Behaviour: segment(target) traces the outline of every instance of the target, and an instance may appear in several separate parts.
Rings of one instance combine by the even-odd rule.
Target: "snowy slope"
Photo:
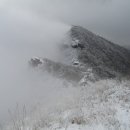
[[[40,105],[36,105],[35,109],[31,110],[30,114],[25,114],[25,111],[21,110],[21,116],[17,115],[15,119],[13,118],[10,124],[3,129],[6,130],[130,130],[130,82],[128,73],[130,69],[130,51],[94,34],[91,32],[81,27],[73,26],[63,41],[59,48],[60,50],[60,57],[57,62],[45,58],[41,58],[35,57],[30,60],[28,64],[32,67],[31,69],[35,71],[41,75],[47,76],[44,81],[44,84],[47,84],[47,87],[50,91],[46,95],[45,99],[43,99],[44,103],[40,101]],[[127,74],[127,78],[125,77]]]
[[[123,76],[128,74],[129,76],[130,68],[130,50],[125,49],[125,48],[113,43],[112,42],[107,40],[102,37],[91,32],[86,29],[79,26],[73,26],[70,31],[68,35],[67,41],[65,42],[64,49],[62,49],[62,53],[63,51],[65,56],[63,59],[68,59],[70,63],[73,59],[79,62],[85,66],[85,67],[89,67],[93,68],[93,71],[102,78],[106,77],[107,78],[113,78],[119,75],[122,75],[123,73]]]
[[[32,115],[22,120],[22,122],[18,121],[18,124],[16,123],[20,129],[21,130],[129,130],[130,128],[130,82],[128,81],[123,81],[121,82],[113,80],[102,80],[94,83],[90,82],[86,85],[84,86],[75,88],[75,90],[79,91],[78,95],[74,96],[76,97],[71,96],[71,99],[64,101],[57,106],[57,102],[55,105],[55,109],[49,109],[45,111],[45,110],[46,109],[41,106],[37,107],[37,109],[32,114]],[[62,89],[62,91],[67,92],[71,95],[70,90],[75,86],[69,86],[66,88]],[[10,127],[6,130],[17,130],[14,126]],[[61,98],[61,95],[58,97]]]

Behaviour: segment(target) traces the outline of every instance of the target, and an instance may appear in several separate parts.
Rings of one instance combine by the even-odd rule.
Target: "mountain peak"
[[[111,77],[113,74],[113,76],[117,75],[114,73],[124,74],[128,74],[130,71],[130,51],[104,38],[99,36],[84,28],[80,26],[72,26],[71,30],[70,31],[70,36],[73,42],[72,44],[71,42],[71,47],[77,51],[77,59],[82,63],[88,66],[93,68],[93,70],[101,76],[108,76],[108,73]]]
[[[130,50],[128,50],[102,37],[97,35],[86,29],[80,26],[72,26],[72,27],[69,32],[63,43],[60,48],[60,53],[61,59],[57,63],[49,60],[46,60],[49,62],[40,62],[44,60],[42,59],[40,60],[36,58],[31,60],[31,64],[33,64],[33,66],[37,66],[43,64],[47,66],[46,69],[50,72],[55,72],[59,74],[59,71],[62,72],[62,75],[68,75],[64,77],[66,77],[71,74],[69,73],[70,71],[73,76],[79,77],[75,79],[81,80],[79,79],[83,78],[85,73],[88,73],[88,70],[91,69],[91,73],[93,73],[95,78],[97,79],[97,77],[102,78],[114,78],[119,76],[126,75],[126,76],[130,74]],[[52,71],[50,71],[49,65],[50,67],[51,65]],[[72,71],[69,70],[74,70]],[[77,72],[75,71],[78,70]]]

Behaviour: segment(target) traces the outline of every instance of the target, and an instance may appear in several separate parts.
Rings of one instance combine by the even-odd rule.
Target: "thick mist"
[[[9,13],[11,11],[23,13],[23,9],[26,15],[27,13],[26,11],[34,13],[38,16],[39,14],[41,18],[42,17],[46,17],[59,20],[65,23],[72,25],[80,25],[111,40],[116,43],[125,46],[130,46],[130,40],[129,36],[130,32],[130,18],[129,14],[130,10],[130,1],[128,0],[54,0],[56,1],[48,0],[36,0],[38,1],[30,0],[2,0],[1,3],[1,8],[3,8],[8,9]]]
[[[31,10],[29,11],[24,10],[23,8],[15,10],[11,10],[10,8],[2,7],[0,14],[1,19],[0,24],[0,57],[1,61],[0,74],[0,122],[5,121],[9,116],[8,110],[15,110],[16,104],[19,104],[21,107],[25,105],[28,106],[33,105],[39,102],[43,99],[52,98],[47,100],[55,99],[50,97],[53,97],[55,95],[54,88],[51,88],[51,85],[57,87],[61,85],[59,81],[53,80],[53,78],[46,75],[45,77],[41,74],[35,73],[35,75],[29,67],[28,62],[30,58],[34,56],[45,57],[51,59],[57,59],[57,45],[59,44],[70,27],[68,25],[55,20],[44,17],[37,16],[35,12],[34,14]],[[47,107],[47,102],[46,105]]]
[[[130,36],[129,38],[130,30],[130,18],[129,14],[130,10],[130,1],[128,0],[76,0],[54,0],[56,1],[48,0],[1,0],[0,3],[0,57],[1,61],[0,72],[0,121],[4,120],[8,114],[8,109],[13,109],[17,103],[22,105],[27,104],[34,104],[46,97],[45,105],[49,97],[52,99],[54,99],[54,95],[58,95],[56,93],[62,85],[59,80],[56,80],[51,77],[47,76],[45,77],[40,74],[35,74],[29,69],[28,65],[28,61],[32,56],[46,57],[51,59],[56,60],[59,55],[57,52],[57,45],[59,44],[66,33],[70,29],[70,25],[78,25],[82,26],[111,40],[121,45],[126,46],[130,46]],[[55,91],[55,86],[59,86],[57,91]],[[48,97],[48,92],[51,92]]]

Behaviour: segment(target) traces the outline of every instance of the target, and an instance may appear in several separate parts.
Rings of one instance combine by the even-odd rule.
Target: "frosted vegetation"
[[[50,75],[51,83],[52,83],[49,87],[55,96],[52,97],[52,95],[47,96],[47,102],[43,104],[43,102],[36,105],[28,115],[26,112],[26,105],[21,109],[17,107],[15,112],[11,112],[15,114],[11,114],[12,122],[5,128],[2,130],[80,130],[108,130],[130,130],[130,81],[126,80],[119,81],[115,80],[103,80],[97,81],[93,83],[88,81],[86,85],[80,85],[74,86],[73,84],[69,83],[64,80],[53,79]],[[49,80],[45,82],[50,82]]]

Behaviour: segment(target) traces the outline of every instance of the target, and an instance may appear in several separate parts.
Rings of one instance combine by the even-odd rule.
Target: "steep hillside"
[[[58,62],[55,62],[48,59],[42,58],[41,59],[37,58],[31,59],[30,63],[35,67],[39,65],[40,63],[42,70],[43,68],[46,70],[50,73],[58,77],[63,78],[64,78],[70,81],[74,81],[78,82],[85,77],[87,77],[92,80],[99,79],[120,77],[129,76],[130,72],[130,51],[124,48],[105,39],[89,31],[88,30],[78,26],[73,26],[63,41],[59,48],[60,52],[60,58]],[[89,73],[93,74],[93,76],[88,76],[88,72]]]
[[[92,71],[98,75],[98,76],[103,77],[111,78],[115,77],[120,74],[126,75],[130,73],[130,51],[124,48],[105,39],[89,31],[88,30],[78,26],[73,26],[70,31],[69,34],[69,39],[70,37],[69,43],[65,43],[64,48],[64,53],[66,49],[66,51],[69,58],[69,54],[71,55],[69,59],[77,61],[81,64],[86,67],[90,67],[94,70]],[[72,57],[72,53],[73,51],[73,55]]]

